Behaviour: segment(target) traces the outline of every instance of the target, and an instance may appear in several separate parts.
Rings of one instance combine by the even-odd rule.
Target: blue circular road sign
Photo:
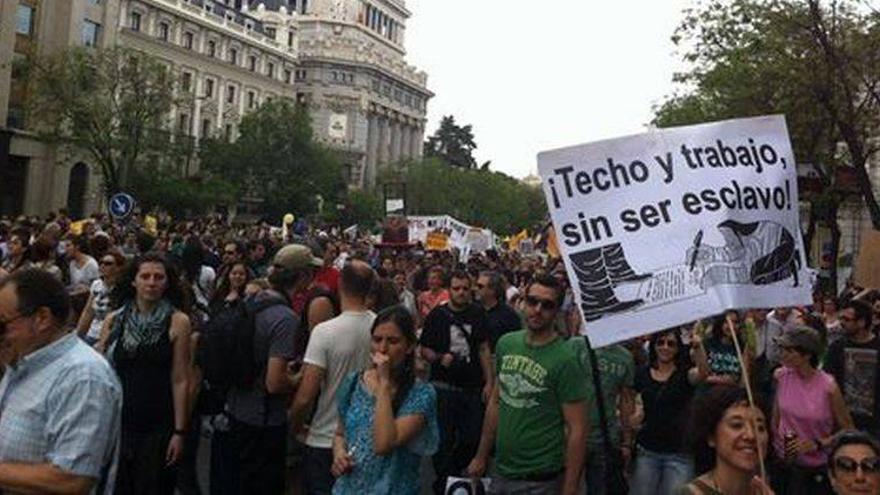
[[[132,212],[134,210],[135,202],[134,198],[130,195],[125,193],[117,193],[110,198],[109,205],[109,211],[112,216],[117,219],[123,219],[129,216]]]

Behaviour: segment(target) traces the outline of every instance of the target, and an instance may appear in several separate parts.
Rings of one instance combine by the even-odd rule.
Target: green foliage
[[[203,168],[211,174],[222,178],[235,186],[235,197],[262,198],[264,213],[272,217],[279,217],[289,211],[299,216],[317,213],[319,194],[329,206],[339,202],[341,193],[345,190],[341,163],[333,151],[314,141],[309,114],[304,107],[296,106],[284,100],[272,100],[243,118],[240,124],[238,138],[232,143],[219,139],[206,141],[200,148],[200,157]]]
[[[442,118],[438,129],[433,136],[429,137],[424,146],[424,156],[429,157],[437,157],[449,164],[460,168],[471,169],[478,167],[472,153],[478,147],[475,143],[471,125],[459,126],[454,122],[454,117],[450,115]],[[489,162],[483,165],[487,170]]]
[[[428,158],[423,161],[409,164],[403,173],[407,191],[407,210],[409,214],[421,215],[448,214],[471,225],[487,227],[499,234],[513,234],[524,228],[529,228],[545,219],[547,211],[542,191],[528,186],[513,178],[502,173],[479,169],[470,170],[450,167],[438,158]]]
[[[859,187],[876,227],[880,228],[880,212],[864,165],[877,150],[876,137],[880,128],[880,47],[880,17],[867,13],[853,1],[836,1],[825,7],[819,0],[710,0],[688,11],[672,39],[685,50],[683,56],[690,68],[674,77],[682,88],[656,108],[654,123],[661,127],[767,114],[785,114],[797,162],[815,164],[828,190],[834,187],[834,167],[854,166]],[[835,211],[843,197],[828,191],[816,205]]]
[[[152,164],[179,161],[181,147],[168,145],[173,141],[167,132],[169,115],[176,102],[174,96],[174,77],[160,61],[141,52],[119,47],[106,49],[72,48],[56,55],[30,58],[26,71],[28,79],[27,112],[32,129],[43,140],[69,149],[88,153],[102,171],[104,193],[109,196],[126,186],[126,176],[148,163]]]
[[[147,210],[158,207],[167,212],[176,218],[183,218],[192,215],[210,212],[218,204],[228,204],[234,202],[236,189],[232,184],[218,177],[204,177],[194,176],[186,178],[174,171],[164,170],[158,170],[153,167],[144,167],[133,174],[131,191],[141,205]]]
[[[378,194],[374,192],[362,190],[353,190],[348,193],[346,214],[344,220],[345,225],[356,224],[362,227],[368,229],[372,227],[384,218],[385,214],[383,198]]]

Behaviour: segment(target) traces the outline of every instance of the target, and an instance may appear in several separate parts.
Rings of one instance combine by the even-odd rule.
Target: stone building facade
[[[269,0],[0,0],[0,214],[41,214],[66,206],[75,217],[103,208],[100,190],[100,172],[87,155],[64,156],[29,133],[24,116],[25,83],[12,62],[29,54],[47,55],[78,45],[105,47],[120,45],[143,51],[165,61],[177,80],[177,90],[188,101],[170,116],[173,126],[196,142],[206,135],[235,136],[240,117],[275,97],[309,104],[317,137],[343,153],[352,187],[373,187],[380,167],[420,155],[427,99],[426,75],[405,64],[403,45],[405,22],[409,15],[401,0],[361,1]]]

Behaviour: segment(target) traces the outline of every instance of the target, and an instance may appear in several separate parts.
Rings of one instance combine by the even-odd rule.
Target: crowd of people
[[[817,293],[811,306],[734,311],[597,350],[581,334],[583,325],[561,260],[496,248],[461,260],[456,251],[425,251],[421,245],[389,246],[330,227],[291,234],[262,223],[237,227],[216,216],[176,223],[162,217],[154,231],[145,230],[137,217],[124,224],[99,216],[75,227],[63,212],[46,218],[0,219],[0,493],[239,494],[445,494],[452,479],[487,479],[490,494],[880,494],[880,359],[880,292],[850,285],[840,294]]]

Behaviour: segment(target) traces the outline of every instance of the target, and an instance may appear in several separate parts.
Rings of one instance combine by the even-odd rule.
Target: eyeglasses
[[[677,343],[673,340],[660,340],[656,341],[655,347],[661,347],[676,348],[678,347]]]
[[[557,303],[551,300],[539,298],[534,296],[527,296],[525,299],[526,304],[531,307],[540,306],[542,310],[551,311],[557,309]]]
[[[833,464],[836,472],[842,472],[850,474],[856,473],[857,469],[861,469],[864,474],[875,474],[880,473],[880,458],[876,457],[870,457],[857,461],[849,457],[843,456],[835,457]]]

